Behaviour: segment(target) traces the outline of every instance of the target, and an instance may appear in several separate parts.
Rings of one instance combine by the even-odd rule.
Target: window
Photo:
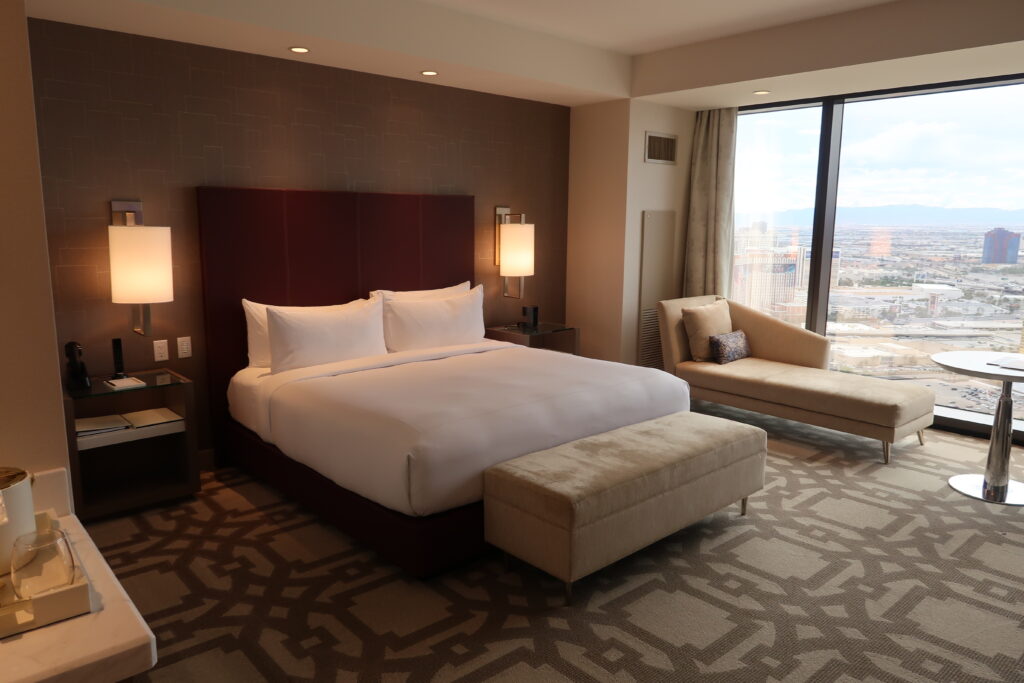
[[[821,106],[816,106],[739,117],[735,179],[736,213],[732,279],[730,295],[734,300],[787,321],[802,325],[806,314],[811,238],[811,215],[814,203],[821,116]]]
[[[930,355],[944,350],[981,349],[1014,352],[1024,348],[1024,262],[1019,262],[1020,236],[1024,228],[1024,119],[1024,83],[984,84],[988,86],[882,97],[830,97],[816,107],[744,113],[739,122],[736,169],[736,211],[733,298],[776,316],[827,334],[833,343],[832,369],[927,384],[937,392],[937,406],[991,415],[999,389],[992,383],[944,372],[930,361]],[[819,148],[823,124],[841,128],[841,134]],[[839,159],[838,174],[829,174],[820,160]],[[835,197],[835,221],[816,203],[830,202]],[[811,254],[816,250],[831,255],[812,269]],[[1024,400],[1016,400],[1019,419],[1024,417]]]
[[[1016,352],[1021,346],[1024,268],[1017,265],[1024,212],[1024,161],[1015,150],[1024,149],[1024,126],[1019,119],[1024,107],[1024,84],[849,103],[845,105],[834,244],[843,257],[832,263],[833,282],[828,301],[828,335],[832,340],[834,369],[921,382],[935,389],[938,405],[985,413],[993,412],[999,387],[984,381],[937,370],[929,355],[944,350],[977,349]]]

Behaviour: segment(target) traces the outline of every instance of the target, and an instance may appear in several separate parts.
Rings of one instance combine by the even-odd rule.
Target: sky
[[[1024,84],[850,103],[845,104],[840,163],[839,206],[875,206],[899,204],[918,204],[938,207],[1024,209]],[[740,116],[737,142],[736,213],[770,221],[772,212],[813,207],[821,107],[776,112],[744,114]]]

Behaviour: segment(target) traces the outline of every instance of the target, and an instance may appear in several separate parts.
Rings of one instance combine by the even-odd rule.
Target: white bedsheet
[[[238,371],[233,377],[229,385],[227,393],[230,414],[238,422],[255,431],[261,422],[260,413],[260,397],[258,386],[262,381],[270,376],[270,367],[254,367],[250,366]]]
[[[270,374],[241,371],[232,381],[229,397],[232,415],[292,458],[307,465],[346,488],[394,510],[411,515],[428,515],[482,499],[482,472],[493,464],[572,440],[689,408],[688,384],[662,371],[488,341],[477,344],[402,352]]]

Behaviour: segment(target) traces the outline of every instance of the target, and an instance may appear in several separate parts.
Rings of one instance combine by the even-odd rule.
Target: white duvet
[[[253,377],[249,369],[238,374],[228,395],[233,416],[290,457],[313,468],[341,486],[399,512],[412,515],[428,515],[482,499],[482,471],[496,463],[593,434],[689,408],[688,384],[665,372],[486,340],[478,344],[394,353]]]

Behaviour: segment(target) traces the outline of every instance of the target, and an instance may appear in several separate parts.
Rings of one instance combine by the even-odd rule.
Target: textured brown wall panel
[[[123,337],[128,369],[153,368],[151,341],[130,332],[128,306],[111,304],[106,229],[111,198],[142,199],[146,224],[173,226],[175,302],[153,305],[154,339],[169,339],[173,357],[168,365],[200,382],[198,395],[205,411],[205,363],[194,187],[214,185],[476,195],[476,280],[485,284],[487,323],[518,319],[520,304],[540,304],[544,320],[561,321],[564,315],[569,110],[564,107],[242,53],[32,19],[30,31],[48,234],[53,272],[58,341],[77,340],[86,347],[86,360],[95,375],[111,372],[110,338]],[[537,224],[537,276],[528,279],[525,300],[503,300],[493,258],[493,209],[496,204],[508,204]],[[193,336],[194,358],[176,360],[174,337]],[[204,419],[202,443],[210,443]]]

